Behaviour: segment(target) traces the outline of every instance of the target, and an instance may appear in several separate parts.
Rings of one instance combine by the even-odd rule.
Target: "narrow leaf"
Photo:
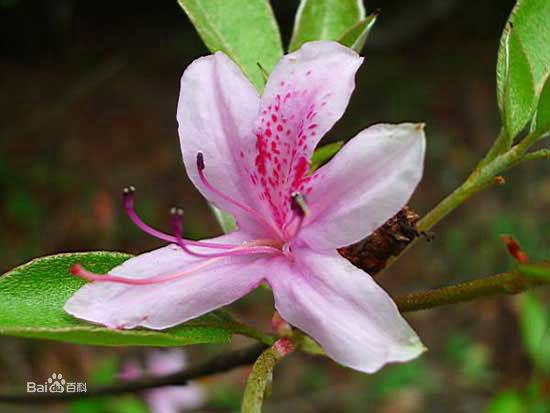
[[[236,219],[230,214],[226,212],[221,210],[214,205],[209,203],[211,209],[219,224],[224,233],[228,233],[233,231],[237,229]]]
[[[509,21],[513,24],[513,29],[517,34],[520,39],[531,68],[535,87],[536,95],[538,96],[544,85],[550,71],[550,29],[550,2],[547,0],[518,0],[512,12]]]
[[[261,67],[270,72],[281,57],[283,52],[279,29],[268,0],[178,0],[179,4],[186,13],[197,30],[202,39],[211,52],[222,51],[232,58],[260,91],[263,89],[264,83]]]
[[[328,162],[340,149],[344,143],[343,141],[338,141],[323,146],[316,149],[311,159],[310,172],[314,171],[324,164]]]
[[[508,128],[510,145],[513,138],[525,125],[525,118],[528,122],[535,111],[539,95],[540,95],[550,72],[550,30],[544,29],[550,26],[550,2],[546,0],[518,0],[509,18],[501,38],[497,64],[497,96],[500,110],[505,124]],[[530,72],[530,80],[525,78],[525,67]],[[507,102],[507,97],[512,102]],[[531,94],[531,98],[526,97]]]
[[[355,25],[365,18],[365,12],[363,0],[301,0],[295,19],[294,29],[289,48],[291,52],[301,47],[306,42],[318,40],[336,40],[340,38],[346,30]]]
[[[108,271],[132,256],[115,252],[86,252],[61,254],[39,258],[12,270],[0,277],[0,334],[6,335],[56,340],[84,344],[115,346],[124,345],[175,346],[200,343],[225,343],[230,339],[231,330],[226,328],[224,320],[213,313],[170,329],[159,331],[141,329],[125,330],[114,330],[81,321],[64,312],[63,307],[66,301],[85,282],[70,275],[69,270],[72,265],[78,262],[93,271],[102,273]]]
[[[360,21],[351,27],[347,30],[339,37],[338,42],[344,45],[353,49],[358,53],[361,53],[363,49],[371,29],[376,21],[378,14],[373,13],[366,18]]]
[[[504,123],[509,139],[508,147],[510,146],[513,139],[525,126],[531,118],[534,110],[535,100],[535,94],[533,80],[531,70],[520,39],[512,28],[508,41],[508,50],[506,75],[502,99],[502,107]]]

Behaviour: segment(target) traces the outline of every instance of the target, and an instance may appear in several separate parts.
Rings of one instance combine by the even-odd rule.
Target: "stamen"
[[[136,190],[134,186],[129,186],[124,188],[123,193],[123,206],[128,216],[136,226],[146,233],[156,238],[172,243],[177,243],[177,239],[175,237],[155,229],[144,222],[137,214],[134,207],[134,195]],[[224,249],[230,249],[236,247],[236,245],[211,243],[199,241],[187,240],[188,244],[207,248]]]
[[[198,151],[196,160],[198,173],[202,183],[206,186],[205,187],[215,194],[226,200],[228,202],[236,206],[245,212],[250,216],[256,220],[264,224],[269,228],[275,231],[276,234],[281,235],[280,229],[269,222],[266,219],[251,208],[243,204],[229,196],[217,189],[209,182],[204,174],[205,165],[203,153]]]
[[[171,212],[172,220],[171,218],[173,233],[179,247],[184,251],[190,255],[203,258],[226,257],[231,256],[263,253],[272,254],[281,252],[280,250],[274,247],[264,245],[254,246],[241,245],[219,253],[200,253],[190,250],[187,245],[188,241],[182,238],[183,228],[183,223],[182,219],[183,215],[183,210],[179,208],[172,208]]]
[[[194,266],[184,271],[178,272],[173,274],[156,276],[144,278],[130,278],[105,274],[100,274],[89,271],[84,268],[79,264],[75,264],[71,267],[70,274],[91,282],[100,281],[132,285],[147,285],[160,283],[174,280],[187,275],[197,272],[210,266],[220,260],[220,258],[212,258],[212,259],[201,261],[199,265]]]

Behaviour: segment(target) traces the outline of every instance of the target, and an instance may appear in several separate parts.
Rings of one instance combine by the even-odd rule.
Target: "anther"
[[[291,208],[298,216],[303,217],[307,216],[309,214],[309,210],[307,205],[306,200],[303,194],[299,192],[293,192],[291,195]]]
[[[136,226],[146,233],[159,239],[170,242],[177,242],[176,237],[173,236],[160,231],[153,228],[147,224],[139,217],[134,208],[135,190],[136,192],[135,186],[129,186],[123,189],[123,206],[128,216]],[[230,249],[235,247],[237,245],[229,244],[223,244],[203,242],[203,241],[186,240],[186,244],[216,249]]]
[[[130,185],[130,186],[124,188],[123,191],[123,205],[125,209],[132,209],[134,204],[134,194],[136,190],[134,186]]]
[[[171,217],[172,215],[172,221],[171,219],[173,231],[176,238],[180,238],[182,237],[183,227],[182,221],[183,211],[181,208],[173,207],[170,211]]]
[[[204,157],[202,152],[199,152],[198,151],[196,160],[197,164],[197,168],[201,171],[205,169]]]

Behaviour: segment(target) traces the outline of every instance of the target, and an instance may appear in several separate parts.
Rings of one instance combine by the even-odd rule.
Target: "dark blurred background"
[[[210,236],[221,232],[203,200],[188,181],[180,157],[175,114],[181,73],[192,60],[208,52],[176,1],[153,1],[0,0],[0,225],[0,273],[37,256],[67,251],[114,250],[138,253],[161,245],[132,227],[119,205],[121,189],[131,183],[138,188],[137,208],[154,225],[167,227],[169,207],[180,204],[188,213],[187,230],[190,237]],[[347,113],[325,140],[347,139],[374,122],[426,121],[428,146],[425,177],[410,205],[422,215],[462,182],[498,133],[499,122],[495,96],[495,61],[500,33],[513,4],[513,0],[463,1],[454,0],[372,1],[367,4],[369,12],[381,8],[381,15],[366,45],[366,62],[358,76],[358,86]],[[431,351],[413,363],[391,366],[373,377],[354,373],[325,360],[297,356],[277,369],[273,395],[265,410],[276,412],[478,412],[505,390],[525,391],[539,374],[522,346],[518,321],[519,299],[500,297],[409,315],[409,319]],[[498,238],[501,233],[513,234],[533,259],[548,258],[550,239],[550,161],[543,160],[522,164],[506,175],[506,183],[478,195],[435,228],[435,239],[421,242],[378,281],[393,294],[439,286],[507,270],[512,264]],[[100,348],[0,337],[0,386],[20,390],[28,379],[44,379],[56,370],[80,379],[93,377],[104,364],[135,350]],[[246,370],[241,370],[203,382],[211,395],[205,411],[236,411]],[[262,290],[232,307],[242,319],[267,329],[272,310],[270,294]],[[297,1],[272,1],[282,31],[284,43],[288,43]],[[75,412],[107,412],[94,404],[68,406]],[[1,412],[40,411],[44,408],[4,406]],[[190,348],[192,358],[214,351],[211,347]],[[63,411],[64,406],[52,406],[50,411]]]

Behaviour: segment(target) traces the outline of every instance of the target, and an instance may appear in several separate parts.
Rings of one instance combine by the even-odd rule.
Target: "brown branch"
[[[0,394],[0,403],[36,404],[49,403],[85,398],[103,396],[111,396],[144,391],[152,388],[170,385],[184,385],[190,380],[223,372],[242,366],[251,364],[257,359],[266,347],[264,344],[256,344],[247,348],[215,356],[208,360],[191,366],[179,372],[173,374],[157,377],[144,378],[139,380],[107,386],[93,388],[86,392],[74,393],[32,393]]]

